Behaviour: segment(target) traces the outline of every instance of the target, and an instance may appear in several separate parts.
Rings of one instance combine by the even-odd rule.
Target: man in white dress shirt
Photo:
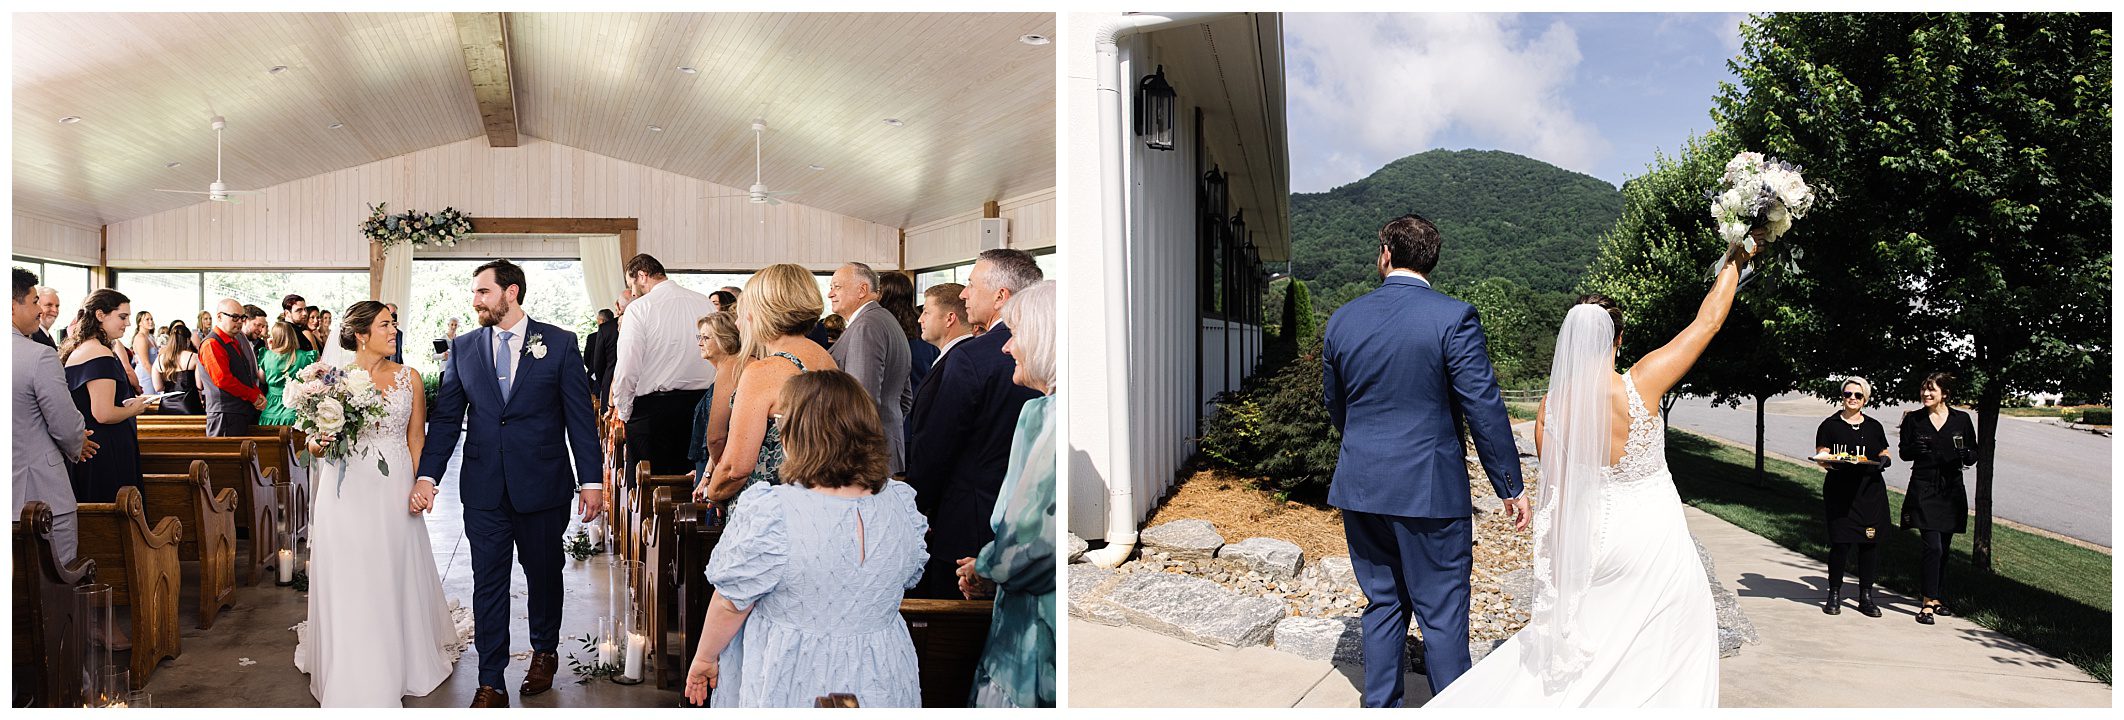
[[[624,306],[624,319],[620,326],[610,389],[610,422],[624,433],[629,465],[647,459],[654,474],[685,474],[693,467],[686,455],[694,410],[715,380],[714,366],[700,358],[696,339],[697,321],[715,311],[709,298],[670,281],[660,261],[647,254],[638,254],[626,264],[627,285],[634,298]]]

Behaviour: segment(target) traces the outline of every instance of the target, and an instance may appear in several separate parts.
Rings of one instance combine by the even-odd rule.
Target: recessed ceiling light
[[[807,167],[813,171],[821,171],[825,169],[825,166],[818,164],[812,164]]]
[[[345,126],[343,123],[335,122],[328,125],[328,129],[341,129]]]
[[[78,116],[62,116],[58,121],[62,124],[74,124],[78,123],[83,119]]]
[[[268,68],[267,71],[270,74],[280,74],[288,70],[288,66],[282,65],[275,65]]]
[[[165,168],[174,169],[180,167],[182,163],[173,161],[165,164]]]
[[[1024,44],[1036,46],[1049,44],[1051,42],[1050,38],[1044,35],[1035,34],[1020,35],[1019,41]]]
[[[900,127],[904,126],[904,122],[897,118],[887,118],[882,121],[888,125],[894,127]]]
[[[675,69],[684,74],[695,74],[698,72],[697,68],[690,66],[680,66]]]
[[[660,126],[651,124],[653,125],[647,125],[647,129],[653,132],[663,132],[664,128]]]

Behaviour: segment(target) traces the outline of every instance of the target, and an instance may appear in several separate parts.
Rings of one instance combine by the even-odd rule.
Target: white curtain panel
[[[410,244],[402,244],[393,248],[391,252],[386,253],[382,267],[382,279],[380,297],[374,299],[389,304],[395,304],[402,309],[410,308],[412,293],[411,283],[415,250]]]
[[[584,286],[590,305],[594,309],[610,309],[624,291],[625,280],[619,236],[614,235],[580,237],[580,255],[585,278]]]

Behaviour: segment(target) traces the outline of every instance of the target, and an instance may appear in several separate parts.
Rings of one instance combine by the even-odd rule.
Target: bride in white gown
[[[1661,397],[1686,373],[1721,327],[1733,300],[1745,251],[1735,250],[1720,270],[1694,321],[1668,344],[1646,355],[1625,374],[1613,370],[1623,320],[1609,299],[1590,295],[1569,312],[1558,337],[1549,389],[1535,427],[1541,476],[1534,522],[1534,561],[1538,590],[1530,623],[1432,699],[1425,707],[1488,706],[1648,706],[1717,707],[1719,686],[1716,618],[1706,574],[1689,533],[1665,455],[1663,422],[1644,401]]]
[[[414,459],[424,438],[425,395],[418,371],[388,361],[396,335],[396,317],[376,301],[362,301],[347,310],[341,342],[358,346],[348,372],[366,372],[385,397],[389,414],[381,426],[366,434],[358,453],[344,462],[318,462],[313,485],[314,504],[307,622],[296,627],[298,642],[293,662],[311,677],[311,692],[323,707],[400,707],[404,695],[426,695],[450,675],[462,646],[467,614],[446,604],[423,513],[413,510],[433,498],[414,495]],[[390,473],[378,472],[377,459],[384,460]],[[313,435],[312,453],[323,439]]]

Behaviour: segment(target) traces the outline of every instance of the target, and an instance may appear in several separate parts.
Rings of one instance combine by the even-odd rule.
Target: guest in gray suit
[[[904,419],[913,402],[913,390],[909,382],[912,357],[908,341],[898,319],[878,304],[880,275],[866,264],[851,262],[839,268],[832,277],[828,295],[832,311],[847,319],[846,328],[829,351],[842,370],[854,376],[876,402],[888,448],[890,473],[897,474],[904,471],[905,458]]]
[[[39,279],[27,270],[13,269],[13,457],[12,494],[18,522],[20,509],[31,500],[46,503],[52,510],[55,559],[61,567],[71,562],[77,553],[76,502],[65,462],[80,462],[94,455],[96,449],[72,400],[55,350],[31,339],[28,335],[39,330],[41,311],[34,289]]]

